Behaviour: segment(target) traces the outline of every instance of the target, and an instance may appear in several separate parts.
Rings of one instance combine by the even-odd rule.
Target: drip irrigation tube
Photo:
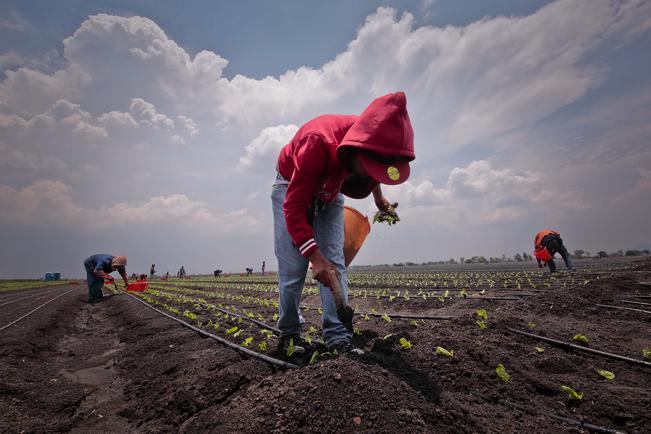
[[[10,323],[5,325],[5,326],[0,327],[0,332],[13,325],[17,323],[48,304],[69,293],[75,290],[80,289],[80,287],[76,287],[74,288],[69,290],[40,305],[31,311]]]
[[[287,368],[298,368],[297,365],[290,363],[256,352],[244,347],[240,346],[218,336],[201,329],[156,308],[152,306],[148,303],[131,294],[125,293],[125,294],[143,304],[149,308],[168,318],[169,318],[207,337],[214,339],[223,344],[231,348],[244,353],[248,355],[262,360],[275,365]]]
[[[598,307],[605,308],[619,310],[631,311],[643,313],[647,314],[651,314],[651,311],[644,310],[640,309],[626,307],[610,305],[598,304],[594,305]]]
[[[389,316],[390,318],[407,319],[436,320],[450,320],[454,318],[450,316],[437,316],[419,315],[401,314],[379,313],[356,311],[355,310],[355,314],[360,315],[367,315],[377,317],[381,317],[385,315]],[[306,308],[310,309],[314,309],[317,307],[305,305],[299,307],[303,309]]]
[[[651,306],[651,303],[639,302],[636,301],[622,300],[622,303],[631,304],[647,306]]]
[[[56,292],[58,292],[58,290],[50,292],[44,294],[42,293],[35,294],[28,296],[24,297],[14,300],[1,304],[0,303],[0,307],[6,306],[7,305],[12,304],[16,302],[35,297],[45,295],[50,295]]]
[[[576,350],[590,353],[606,357],[631,363],[647,367],[651,367],[651,362],[647,362],[642,360],[627,357],[590,348],[588,348],[554,339],[545,337],[531,333],[526,332],[507,327],[508,331],[525,336],[536,339],[548,342],[555,345]]]
[[[474,396],[492,405],[493,404],[497,403],[514,408],[530,415],[548,417],[572,425],[579,426],[593,432],[605,434],[626,434],[626,433],[613,429],[588,423],[580,420],[553,414],[533,409],[521,404],[508,399],[496,398],[495,400],[491,400],[484,396],[478,393],[470,392],[470,395]]]
[[[213,305],[208,306],[208,303],[203,303],[197,300],[196,302],[201,305],[209,309],[213,309],[229,315],[231,316],[238,317],[244,320],[255,323],[261,327],[272,331],[277,334],[280,334],[280,329],[276,328],[256,319],[248,317],[249,316],[239,314]]]

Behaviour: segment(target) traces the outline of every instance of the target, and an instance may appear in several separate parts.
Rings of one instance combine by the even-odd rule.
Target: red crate
[[[149,286],[149,282],[145,281],[138,281],[136,282],[131,283],[126,287],[127,291],[131,291],[140,292],[145,291],[147,290]]]

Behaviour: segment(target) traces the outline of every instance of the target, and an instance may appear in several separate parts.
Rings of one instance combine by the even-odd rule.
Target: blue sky
[[[128,254],[132,268],[142,272],[152,262],[173,273],[183,263],[190,272],[208,272],[215,268],[236,271],[265,261],[274,268],[269,191],[276,154],[302,123],[322,113],[360,113],[374,97],[397,90],[406,91],[417,151],[410,181],[385,191],[389,199],[400,201],[403,221],[393,228],[375,227],[357,263],[420,262],[475,255],[495,256],[530,250],[533,234],[542,227],[559,228],[571,249],[617,250],[651,242],[651,155],[649,118],[651,114],[651,4],[641,0],[481,1],[419,1],[172,2],[4,1],[0,6],[0,199],[4,205],[0,214],[0,277],[31,276],[56,269],[75,276],[84,257],[97,252]],[[371,200],[348,202],[371,216]]]

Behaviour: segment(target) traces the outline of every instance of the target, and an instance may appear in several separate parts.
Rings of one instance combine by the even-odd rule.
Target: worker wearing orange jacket
[[[564,245],[559,232],[549,229],[544,229],[536,234],[534,241],[534,255],[536,258],[539,268],[543,268],[543,264],[548,266],[551,273],[556,272],[556,266],[553,257],[555,253],[559,253],[563,259],[568,270],[574,271],[575,269],[572,263],[568,252]]]

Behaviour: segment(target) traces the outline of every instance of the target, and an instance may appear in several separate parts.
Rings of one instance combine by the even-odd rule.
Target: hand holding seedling
[[[400,219],[395,210],[398,206],[397,202],[390,204],[386,198],[383,198],[386,203],[383,202],[382,204],[375,202],[379,210],[374,216],[373,223],[380,222],[387,222],[388,225],[393,225],[400,221]]]

